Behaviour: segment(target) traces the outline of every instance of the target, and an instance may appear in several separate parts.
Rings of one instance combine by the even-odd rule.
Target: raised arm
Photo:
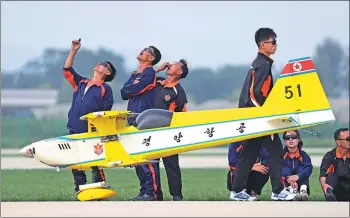
[[[80,39],[78,40],[76,40],[72,41],[72,47],[70,52],[67,58],[63,68],[63,72],[64,76],[72,86],[74,88],[74,92],[76,92],[78,88],[78,83],[82,80],[86,79],[87,78],[83,77],[76,72],[72,66],[73,66],[73,64],[75,56],[81,45],[80,43]]]
[[[164,70],[170,66],[170,63],[168,62],[166,62],[164,63],[154,71],[157,73]]]

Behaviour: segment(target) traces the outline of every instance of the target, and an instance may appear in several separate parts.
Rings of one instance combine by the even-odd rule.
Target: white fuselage
[[[269,122],[279,117],[284,117],[288,115],[281,115],[269,117],[255,118],[243,120],[236,120],[210,124],[171,128],[167,128],[156,130],[144,130],[139,132],[120,134],[120,139],[119,141],[127,153],[131,155],[169,149],[172,148],[188,146],[214,141],[229,139],[233,139],[243,136],[253,135],[263,133],[268,133],[272,131],[282,131],[289,128],[321,123],[335,120],[333,112],[330,108],[329,110],[306,112],[298,114],[289,114],[288,116],[292,117],[295,122]],[[27,146],[20,151],[25,156],[26,152],[29,148],[33,148],[34,157],[45,164],[55,167],[65,167],[68,165],[72,165],[106,159],[105,147],[100,138],[96,138],[77,140],[67,140],[60,138],[52,138],[54,139],[43,140]]]
[[[261,133],[265,133],[273,131],[287,129],[293,127],[320,123],[335,120],[334,115],[331,109],[327,110],[310,112],[290,115],[297,123],[293,122],[268,122],[271,120],[282,116],[280,115],[271,117],[255,118],[243,120],[236,120],[210,124],[197,125],[186,127],[179,127],[171,129],[164,129],[156,131],[152,130],[128,134],[122,134],[120,141],[127,153],[131,155],[172,148],[188,146],[197,144],[234,138]],[[180,139],[179,137],[180,132],[182,137]],[[244,128],[240,126],[244,123]],[[214,132],[211,133],[212,128]]]
[[[22,153],[26,152],[29,148],[33,152],[33,157],[45,164],[54,167],[58,167],[56,166],[64,167],[67,165],[71,165],[84,162],[95,160],[101,160],[105,159],[106,155],[105,151],[104,144],[100,142],[100,138],[96,138],[77,140],[69,140],[57,138],[53,138],[49,139],[36,142],[27,146],[21,150]]]

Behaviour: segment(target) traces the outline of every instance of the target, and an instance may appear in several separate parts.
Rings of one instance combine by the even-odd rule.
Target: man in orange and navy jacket
[[[93,70],[93,77],[90,79],[83,77],[76,72],[72,67],[75,56],[81,45],[80,39],[72,41],[72,47],[64,66],[63,71],[64,76],[72,86],[74,90],[72,105],[69,111],[67,127],[70,134],[83,133],[88,131],[88,124],[86,120],[80,120],[80,117],[89,113],[99,111],[110,111],[114,103],[113,94],[110,85],[106,83],[114,79],[116,72],[115,68],[109,61],[104,61],[96,64]],[[83,185],[87,183],[85,172],[73,169],[72,171],[74,178],[75,190],[78,194],[79,190],[79,185]],[[100,182],[105,181],[103,169],[93,168],[92,172],[93,178],[93,182]]]
[[[136,113],[140,113],[148,109],[154,108],[154,103],[156,80],[156,73],[153,67],[155,65],[160,61],[161,57],[161,53],[157,48],[153,46],[149,46],[141,51],[137,57],[139,64],[139,69],[132,74],[126,83],[125,83],[120,91],[123,100],[128,100],[127,110]],[[156,192],[158,186],[155,171],[160,170],[154,168],[155,165],[150,164],[145,164],[135,167],[136,173],[139,179],[141,188],[138,196],[133,200],[149,201],[156,200]],[[135,122],[135,117],[128,117],[128,124],[131,125]]]
[[[341,128],[336,130],[334,134],[334,138],[337,146],[325,154],[322,160],[320,168],[320,183],[325,195],[327,201],[350,201],[350,143],[349,128]]]
[[[264,146],[269,154],[269,167],[272,189],[271,200],[291,200],[296,196],[284,189],[281,179],[282,175],[283,153],[283,146],[278,134],[276,134],[263,136],[246,140],[245,142],[247,146],[244,150],[238,162],[240,167],[237,169],[235,178],[232,186],[233,192],[237,193],[236,200],[244,200],[250,197],[242,190],[246,185],[248,176],[262,146]],[[273,81],[271,69],[273,64],[271,57],[275,52],[277,48],[277,35],[271,28],[259,28],[255,33],[255,41],[259,50],[256,58],[252,63],[245,80],[240,94],[238,108],[259,107],[263,106],[273,86]]]
[[[268,158],[268,154],[265,148],[264,149],[263,145],[260,151],[260,154],[253,167],[248,177],[247,186],[246,188],[248,195],[256,197],[261,194],[262,189],[267,182],[269,178],[268,169],[268,164],[267,162]],[[232,192],[232,182],[236,172],[238,160],[242,153],[242,152],[246,145],[242,142],[235,142],[231,143],[229,147],[228,158],[230,169],[227,175],[227,186],[228,190]]]
[[[184,89],[178,81],[187,77],[188,73],[188,68],[187,63],[183,58],[181,60],[172,64],[167,62],[161,65],[156,71],[157,73],[166,69],[167,78],[157,77],[157,85],[155,89],[155,108],[167,110],[174,112],[186,112],[187,99],[186,94]],[[169,191],[173,198],[173,201],[180,201],[183,199],[182,190],[182,185],[181,172],[179,164],[179,158],[178,154],[162,158],[166,172],[168,181]],[[159,185],[157,193],[157,200],[163,200],[163,194],[161,189],[160,180],[160,174],[159,170],[156,173],[159,180]],[[159,162],[153,163],[156,169],[160,169],[159,168]]]

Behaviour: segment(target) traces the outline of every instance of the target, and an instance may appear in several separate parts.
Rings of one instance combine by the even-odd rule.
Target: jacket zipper
[[[84,93],[82,98],[82,102],[86,94],[91,87],[89,87],[86,91],[86,93],[84,89]],[[88,86],[88,83],[85,88],[85,90]]]

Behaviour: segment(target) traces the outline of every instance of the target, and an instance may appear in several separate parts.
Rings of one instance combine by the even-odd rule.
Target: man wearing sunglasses
[[[350,201],[350,139],[349,132],[348,128],[341,128],[335,131],[334,136],[336,147],[331,150],[325,154],[322,160],[320,168],[320,183],[323,191],[325,195],[326,201]]]
[[[246,140],[246,147],[243,151],[238,161],[236,174],[233,180],[232,187],[233,193],[230,198],[234,200],[243,200],[254,199],[247,193],[245,191],[249,174],[250,173],[255,161],[258,157],[262,146],[263,145],[269,154],[269,165],[272,188],[271,200],[293,200],[297,194],[290,193],[286,188],[285,190],[281,180],[282,176],[283,158],[283,147],[278,134],[273,134],[275,135],[255,138],[254,139]],[[259,107],[263,105],[273,86],[273,82],[271,70],[273,62],[271,55],[275,53],[277,46],[276,38],[277,36],[273,30],[269,28],[260,28],[255,33],[255,41],[259,50],[256,58],[253,62],[248,72],[240,94],[239,103],[239,108],[254,107]]]
[[[80,120],[80,117],[89,113],[99,111],[110,111],[114,103],[113,93],[110,85],[106,83],[112,81],[116,74],[116,69],[110,62],[104,61],[96,64],[93,70],[92,78],[88,79],[77,73],[73,68],[74,57],[81,46],[81,39],[77,40],[73,40],[71,50],[64,65],[63,72],[65,78],[66,78],[73,88],[74,93],[73,94],[72,105],[69,111],[67,127],[70,134],[83,133],[88,131],[88,125],[86,120]],[[85,171],[73,170],[72,171],[74,177],[75,191],[79,194],[79,185],[87,184]],[[93,182],[101,182],[106,180],[102,169],[94,168],[92,172]]]
[[[149,46],[141,51],[137,57],[139,63],[139,67],[137,71],[133,72],[127,82],[125,83],[120,91],[123,100],[128,100],[127,110],[136,113],[140,113],[148,109],[154,108],[154,101],[156,81],[156,73],[153,67],[155,65],[161,60],[161,53],[157,48],[153,46]],[[157,166],[150,163],[135,167],[137,175],[139,179],[141,188],[138,196],[133,200],[148,201],[156,200],[156,193],[158,185],[155,173],[158,169],[153,168]],[[128,124],[131,125],[135,122],[135,117],[128,117]]]

